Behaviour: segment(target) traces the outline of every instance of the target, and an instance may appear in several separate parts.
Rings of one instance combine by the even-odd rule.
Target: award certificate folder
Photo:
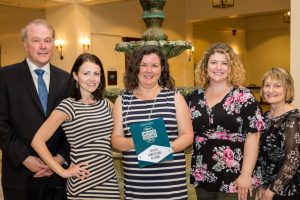
[[[144,122],[136,123],[129,125],[135,147],[136,153],[139,163],[140,168],[155,164],[165,160],[173,160],[173,155],[166,129],[163,118],[159,118],[157,119],[151,120]]]

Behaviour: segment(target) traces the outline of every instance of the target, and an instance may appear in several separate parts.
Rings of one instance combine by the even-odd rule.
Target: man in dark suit
[[[67,89],[68,73],[50,64],[49,61],[52,56],[53,45],[55,36],[54,29],[44,20],[38,19],[29,23],[21,32],[22,37],[25,49],[28,55],[23,62],[0,68],[0,145],[2,152],[2,183],[4,198],[6,200],[35,200],[66,199],[65,195],[65,180],[61,179],[50,170],[38,156],[31,147],[31,141],[34,135],[50,113],[59,103],[63,99],[67,97]],[[62,129],[60,128],[47,143],[50,150],[60,164],[63,164],[68,158],[68,146]],[[40,81],[44,82],[44,91],[46,91],[46,104],[40,98]],[[40,78],[35,69],[40,69],[44,70]]]

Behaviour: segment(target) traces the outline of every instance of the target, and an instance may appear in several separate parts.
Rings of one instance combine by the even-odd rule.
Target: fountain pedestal
[[[176,41],[169,41],[167,35],[163,33],[161,27],[164,17],[163,8],[165,4],[165,0],[140,0],[140,3],[143,9],[143,19],[147,27],[146,31],[143,33],[141,41],[134,41],[118,43],[115,48],[116,51],[125,53],[127,56],[131,56],[135,49],[140,46],[147,45],[155,45],[161,48],[164,53],[167,57],[167,58],[171,58],[176,56],[180,54],[184,51],[193,47],[190,42],[178,40]]]

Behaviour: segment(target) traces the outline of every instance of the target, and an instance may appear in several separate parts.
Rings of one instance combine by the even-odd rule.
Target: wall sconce
[[[286,23],[290,23],[290,15],[291,15],[290,11],[285,11],[283,14],[283,22]]]
[[[233,7],[234,5],[234,0],[212,0],[212,6],[215,8],[224,8]]]
[[[62,49],[64,44],[64,40],[62,39],[56,39],[55,42],[55,46],[60,56],[60,60],[64,60],[63,59]]]
[[[194,51],[195,50],[193,44],[192,47],[190,50],[189,60],[190,62],[193,55]]]
[[[85,53],[89,50],[90,44],[90,39],[88,38],[83,38],[80,40],[80,44],[81,44],[83,48],[83,52]]]

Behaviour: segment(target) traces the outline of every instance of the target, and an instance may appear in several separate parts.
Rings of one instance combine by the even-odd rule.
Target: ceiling
[[[111,3],[121,1],[128,1],[126,0],[0,0],[0,5],[8,6],[12,6],[26,8],[31,8],[38,9],[50,7],[59,6],[68,4],[73,3],[80,3],[88,5],[93,5],[100,4]]]

